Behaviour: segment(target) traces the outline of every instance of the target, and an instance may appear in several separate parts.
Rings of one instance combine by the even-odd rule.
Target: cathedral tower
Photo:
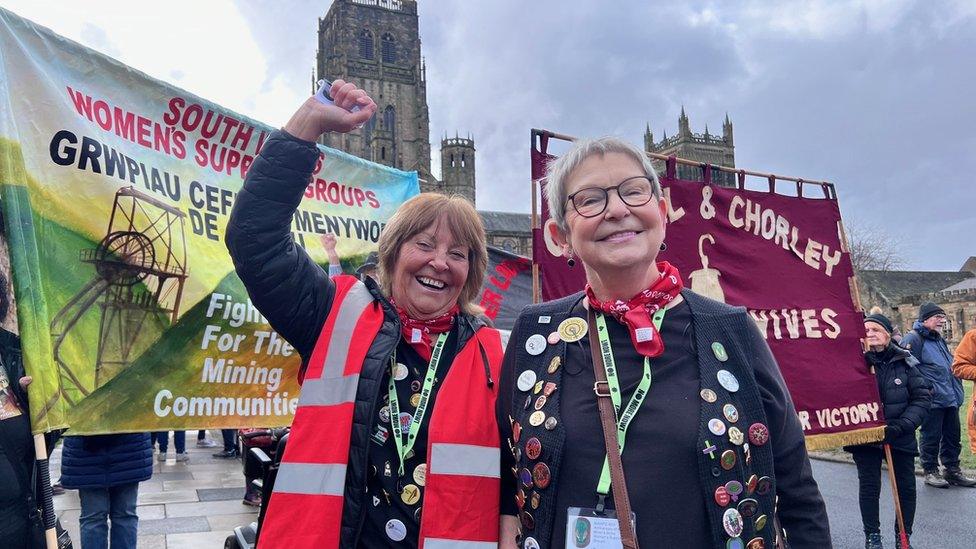
[[[417,170],[422,180],[432,180],[430,173],[429,115],[426,95],[426,78],[419,35],[417,4],[416,0],[334,0],[326,16],[319,19],[315,78],[334,80],[339,78],[353,82],[365,90],[377,102],[378,112],[363,128],[346,134],[326,134],[322,139],[323,144],[375,162],[410,171]]]
[[[475,150],[473,138],[461,138],[456,136],[455,138],[445,138],[441,144],[441,191],[447,194],[458,194],[467,198],[475,205]]]

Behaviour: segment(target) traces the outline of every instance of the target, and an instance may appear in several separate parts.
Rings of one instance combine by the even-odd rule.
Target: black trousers
[[[857,469],[859,481],[859,502],[864,532],[867,534],[880,532],[879,504],[882,472],[881,465],[884,458],[883,448],[866,446],[855,448],[852,453]],[[916,507],[916,479],[914,473],[914,456],[908,453],[892,450],[892,458],[898,491],[906,533],[911,535]],[[895,529],[897,533],[897,519],[895,518]]]
[[[937,472],[940,460],[943,467],[950,468],[958,468],[960,463],[961,441],[961,431],[958,406],[947,408],[931,408],[921,426],[920,460],[923,468],[926,472]]]

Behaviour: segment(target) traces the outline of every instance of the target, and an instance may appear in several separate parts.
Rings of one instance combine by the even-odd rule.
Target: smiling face
[[[447,223],[440,218],[433,225],[410,237],[401,246],[391,277],[391,293],[398,306],[404,309],[411,318],[421,320],[433,318],[444,314],[457,304],[469,272],[469,250],[464,246],[456,243]]]
[[[653,198],[642,206],[633,207],[624,204],[617,192],[610,190],[605,211],[594,217],[583,217],[575,209],[570,201],[566,206],[566,223],[568,231],[557,236],[557,241],[562,240],[580,259],[587,270],[605,278],[616,271],[639,271],[645,268],[656,273],[656,258],[665,235],[666,204],[663,198]],[[646,175],[642,166],[627,154],[614,152],[591,155],[569,174],[565,183],[567,196],[589,187],[614,187],[629,178]]]

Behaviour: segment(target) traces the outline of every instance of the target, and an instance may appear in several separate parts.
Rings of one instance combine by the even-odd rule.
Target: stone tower
[[[678,157],[730,168],[735,168],[734,153],[733,126],[727,113],[725,118],[721,137],[709,133],[707,124],[703,134],[696,134],[691,131],[689,119],[682,107],[678,122],[678,134],[670,138],[663,132],[661,141],[656,143],[648,123],[646,127],[644,137],[645,150],[664,155],[673,155]],[[679,164],[677,168],[677,176],[682,179],[701,180],[703,172],[697,167]],[[712,181],[719,186],[735,186],[736,182],[734,173],[712,172]],[[660,171],[664,171],[664,163],[656,160],[653,165]]]
[[[377,103],[378,113],[362,128],[346,134],[326,134],[322,139],[323,144],[375,162],[409,171],[418,170],[421,180],[433,181],[430,171],[429,115],[426,94],[426,77],[419,36],[417,2],[413,0],[334,0],[326,16],[319,19],[315,78],[350,80],[366,90]]]
[[[441,180],[440,191],[449,194],[458,194],[468,198],[474,205],[476,196],[475,189],[475,150],[473,138],[460,138],[456,134],[456,138],[445,138],[441,144]]]

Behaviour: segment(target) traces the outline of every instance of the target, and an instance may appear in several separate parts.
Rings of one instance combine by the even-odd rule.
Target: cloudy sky
[[[976,251],[976,187],[971,180],[976,171],[976,37],[976,4],[970,0],[895,0],[763,2],[695,2],[548,0],[420,1],[420,29],[427,64],[432,139],[436,144],[444,133],[474,134],[477,150],[478,206],[487,209],[529,212],[529,130],[534,127],[580,136],[615,134],[640,144],[646,122],[657,136],[676,133],[678,115],[683,104],[695,130],[719,132],[726,112],[734,122],[737,167],[836,183],[846,222],[884,232],[904,250],[907,269],[956,270]],[[168,2],[0,0],[1,6],[166,81],[269,124],[281,125],[307,94],[316,46],[317,19],[327,12],[330,1],[217,0]]]

